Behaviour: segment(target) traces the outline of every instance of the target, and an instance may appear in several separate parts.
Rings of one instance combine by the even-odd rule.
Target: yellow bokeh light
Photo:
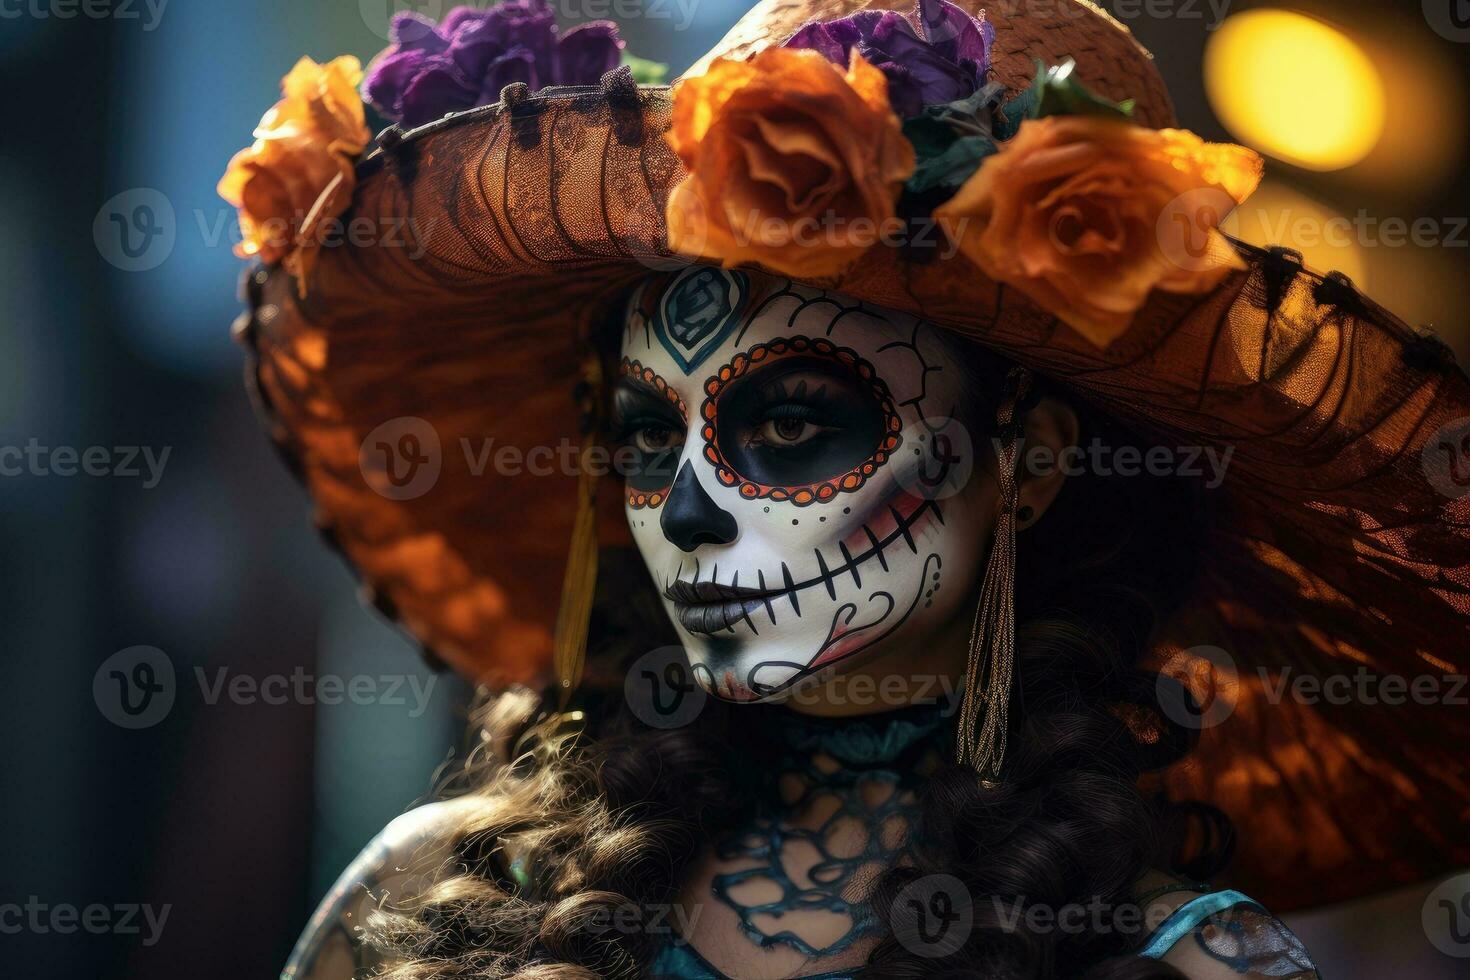
[[[1255,10],[1229,17],[1213,35],[1206,50],[1204,65],[1207,94],[1222,123],[1242,142],[1281,160],[1315,170],[1331,170],[1350,166],[1365,157],[1378,141],[1384,128],[1385,98],[1383,82],[1372,61],[1357,44],[1331,26],[1300,14],[1278,10]]]
[[[1372,278],[1365,249],[1370,248],[1382,237],[1378,222],[1365,212],[1351,215],[1344,214],[1279,181],[1267,178],[1253,194],[1229,216],[1221,228],[1229,235],[1262,247],[1280,245],[1301,252],[1304,266],[1318,273],[1340,271],[1361,288],[1370,288]]]

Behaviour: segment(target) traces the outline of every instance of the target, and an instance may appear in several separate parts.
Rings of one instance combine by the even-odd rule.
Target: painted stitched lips
[[[811,568],[794,573],[785,560],[768,576],[764,568],[743,574],[735,569],[724,583],[717,563],[704,572],[696,559],[687,571],[681,563],[674,580],[665,584],[663,595],[674,604],[680,625],[694,633],[735,632],[740,625],[759,636],[760,626],[775,627],[785,617],[802,617],[802,594],[812,590],[836,602],[840,587],[863,588],[863,570],[869,567],[871,580],[890,572],[889,556],[920,553],[916,537],[922,522],[929,518],[942,525],[943,517],[938,502],[907,496],[887,505],[872,519],[861,523],[858,534],[837,542],[837,554],[825,555],[820,547],[812,550]]]

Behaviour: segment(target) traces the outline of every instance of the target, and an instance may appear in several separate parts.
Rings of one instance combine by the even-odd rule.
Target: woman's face
[[[776,278],[701,267],[646,283],[627,308],[613,416],[632,466],[625,484],[628,523],[702,687],[723,698],[742,701],[783,699],[805,684],[894,651],[919,651],[972,595],[996,500],[992,479],[971,471],[989,444],[955,419],[974,395],[935,326]]]

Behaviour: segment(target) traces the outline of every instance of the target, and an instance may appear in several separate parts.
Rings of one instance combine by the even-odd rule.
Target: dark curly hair
[[[954,977],[1136,979],[1183,976],[1172,967],[1131,953],[1145,937],[1118,929],[1033,929],[1005,909],[1099,903],[1112,909],[1133,902],[1139,878],[1152,868],[1205,878],[1228,856],[1230,833],[1223,816],[1207,808],[1172,806],[1139,791],[1140,776],[1178,760],[1191,749],[1193,733],[1160,710],[1161,681],[1138,666],[1159,620],[1188,589],[1206,518],[1201,492],[1184,479],[1087,474],[1070,478],[1043,520],[1024,533],[1018,545],[1016,663],[1009,740],[1002,781],[987,788],[971,770],[947,760],[919,787],[912,862],[882,874],[869,898],[878,922],[885,922],[905,884],[927,874],[958,876],[973,897],[974,924],[963,946],[944,958],[920,958],[889,934],[882,938],[859,975],[865,978]],[[472,751],[456,772],[453,789],[475,799],[472,816],[454,830],[456,860],[420,898],[370,915],[366,934],[392,980],[443,978],[630,978],[639,976],[656,950],[649,930],[605,928],[610,915],[674,903],[690,854],[749,818],[761,791],[751,713],[782,709],[709,703],[694,724],[675,730],[650,729],[631,715],[623,701],[620,666],[662,640],[668,626],[636,556],[607,556],[591,633],[600,642],[578,717],[556,712],[544,698],[522,690],[485,701],[474,718]],[[971,391],[998,393],[1005,366],[977,348],[960,352],[973,372]],[[1114,447],[1139,444],[1122,426],[1080,406],[1084,435]],[[1185,840],[1224,841],[1206,853],[1183,854]],[[993,419],[994,407],[981,398],[965,420]]]

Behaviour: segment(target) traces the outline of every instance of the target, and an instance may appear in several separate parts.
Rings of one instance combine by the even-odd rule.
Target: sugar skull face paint
[[[954,416],[974,396],[935,327],[919,320],[781,280],[753,274],[704,268],[646,282],[627,307],[613,415],[635,462],[626,482],[627,512],[634,538],[688,652],[694,675],[708,691],[732,700],[778,700],[807,679],[920,643],[951,619],[973,589],[990,517],[984,495],[970,491],[971,438]]]

